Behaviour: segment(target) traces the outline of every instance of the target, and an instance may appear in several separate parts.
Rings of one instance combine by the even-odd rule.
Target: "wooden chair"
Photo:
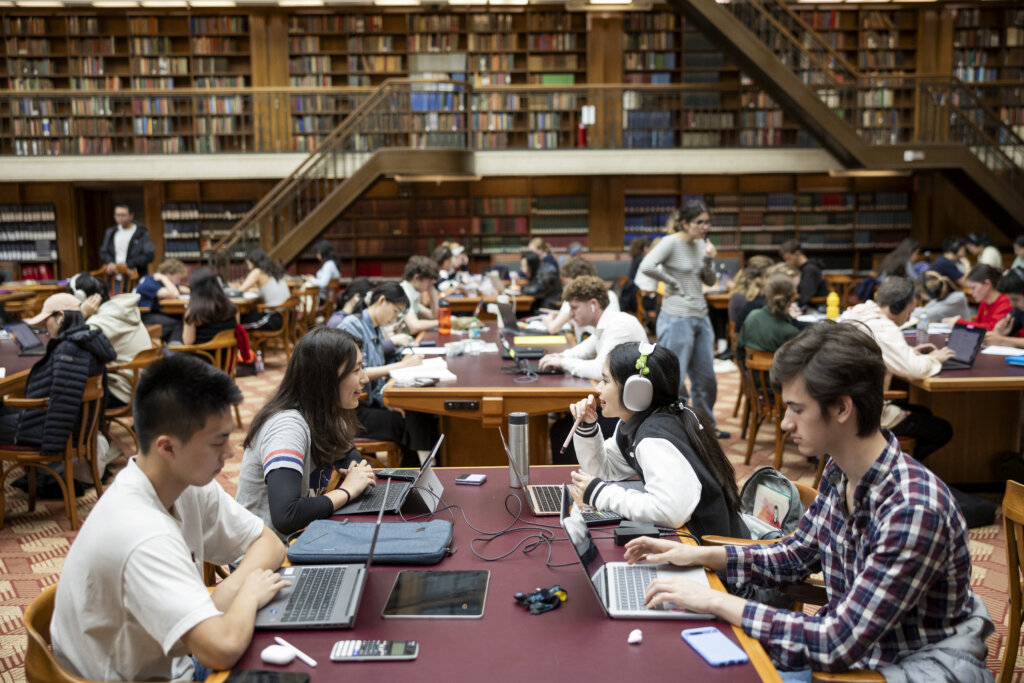
[[[337,279],[332,279],[323,290],[324,300],[320,305],[316,313],[316,317],[322,317],[325,322],[335,312],[338,293],[341,287],[341,282]]]
[[[397,443],[390,441],[358,437],[354,440],[354,444],[358,451],[363,455],[364,459],[381,462],[383,467],[396,467],[400,466],[402,453],[401,448]],[[383,452],[385,456],[383,460],[378,460],[376,456]]]
[[[740,384],[732,416],[738,417],[741,407],[744,407],[743,417],[741,421],[742,427],[741,437],[746,438],[750,411],[749,402],[747,401],[746,374],[743,369],[743,361],[739,357],[737,346],[738,334],[735,328],[735,322],[731,320],[727,324],[726,336],[729,347],[733,354],[733,361],[740,369]]]
[[[837,274],[829,273],[823,275],[826,285],[830,291],[834,291],[840,296],[840,309],[844,308],[847,304],[851,295],[863,278],[856,278],[846,274]]]
[[[221,331],[211,341],[197,345],[180,345],[169,347],[169,351],[193,354],[202,357],[219,369],[225,372],[233,379],[235,378],[236,364],[238,349],[238,344],[235,334],[235,329]],[[237,425],[241,430],[242,426],[239,407],[235,404],[234,410]]]
[[[143,371],[153,362],[161,357],[163,352],[162,345],[140,351],[132,360],[122,364],[108,364],[107,369],[108,373],[118,372],[130,373],[131,393],[130,399],[126,405],[118,407],[107,407],[105,411],[106,431],[109,432],[110,424],[116,423],[129,432],[138,453],[139,447],[138,438],[132,426],[127,421],[132,418],[132,407],[135,388]]]
[[[743,382],[747,397],[749,419],[747,433],[747,446],[744,463],[749,465],[760,424],[767,420],[775,423],[775,452],[773,466],[777,469],[781,469],[785,438],[781,425],[785,410],[780,398],[772,391],[770,381],[770,370],[774,353],[746,349],[744,363],[744,373],[746,377]]]
[[[151,344],[154,348],[163,347],[162,334],[162,326],[159,324],[154,324],[146,326],[147,333],[149,334],[151,340]]]
[[[653,332],[656,328],[656,323],[662,300],[662,295],[655,291],[643,290],[638,290],[636,294],[636,316],[638,320],[645,329]],[[644,305],[644,301],[649,297],[654,297],[656,304],[654,310],[648,310]]]
[[[134,269],[130,269],[124,264],[117,264],[117,270],[115,274],[107,274],[105,266],[89,272],[97,277],[105,283],[110,296],[133,291],[138,281],[139,277],[138,272]]]
[[[1024,567],[1022,556],[1024,549],[1024,484],[1009,479],[1002,504],[1003,509],[1008,575],[1008,589],[1010,606],[1008,617],[1008,633],[1006,638],[1001,670],[998,679],[999,683],[1009,683],[1013,678],[1020,642],[1021,626],[1024,621],[1024,608],[1022,608],[1022,571]]]
[[[278,313],[282,319],[282,327],[278,330],[250,330],[249,335],[253,352],[266,349],[270,343],[279,343],[285,352],[286,358],[290,359],[292,348],[296,340],[295,333],[296,314],[300,304],[298,296],[292,295],[284,302],[277,306],[260,305],[259,310],[263,313]]]
[[[66,511],[74,531],[78,528],[77,508],[75,502],[73,471],[73,459],[83,458],[90,463],[94,484],[100,496],[103,490],[96,460],[96,447],[98,428],[100,423],[103,392],[103,376],[99,375],[88,379],[82,397],[82,411],[78,427],[69,435],[62,453],[54,456],[44,455],[36,448],[17,446],[0,446],[0,527],[4,522],[6,501],[3,484],[10,472],[19,467],[26,469],[28,481],[29,511],[34,511],[36,500],[36,469],[42,469],[50,473],[57,481],[61,489]],[[4,399],[4,404],[12,408],[32,410],[47,410],[50,398],[34,399],[8,397]],[[56,472],[51,465],[62,462],[64,470],[63,477]]]
[[[295,336],[296,341],[303,336],[316,325],[316,320],[319,310],[319,300],[320,288],[316,286],[308,286],[299,290],[295,293],[298,298],[299,302],[296,315]]]

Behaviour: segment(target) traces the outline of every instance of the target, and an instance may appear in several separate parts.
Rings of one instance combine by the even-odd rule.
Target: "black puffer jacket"
[[[530,281],[522,287],[522,293],[536,298],[530,312],[535,312],[539,308],[558,308],[562,295],[562,287],[558,269],[543,261],[538,271]]]
[[[50,341],[45,355],[33,367],[27,380],[25,398],[50,398],[49,408],[45,411],[27,410],[21,412],[15,439],[15,444],[37,447],[45,455],[54,455],[62,452],[72,431],[79,423],[83,394],[88,378],[103,374],[107,363],[116,359],[116,352],[102,332],[83,325],[66,330]]]

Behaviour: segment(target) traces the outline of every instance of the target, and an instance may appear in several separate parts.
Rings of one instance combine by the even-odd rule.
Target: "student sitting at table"
[[[368,278],[358,277],[351,280],[347,287],[337,294],[335,310],[325,324],[328,327],[335,328],[339,327],[342,320],[363,308],[365,296],[373,289],[373,284]]]
[[[150,309],[142,315],[142,320],[145,325],[161,324],[161,339],[165,342],[181,336],[182,319],[180,315],[171,316],[163,312],[160,303],[161,299],[178,299],[183,294],[188,293],[188,287],[181,284],[188,274],[188,269],[182,261],[172,258],[160,263],[155,274],[142,276],[134,290],[139,296],[138,307]]]
[[[809,259],[805,254],[799,241],[791,238],[779,246],[779,254],[786,264],[800,270],[800,283],[798,289],[798,304],[801,309],[806,309],[812,298],[823,297],[827,296],[828,290],[822,274],[823,263],[816,259]]]
[[[335,510],[356,498],[375,481],[372,470],[352,443],[358,426],[355,413],[362,389],[368,381],[357,342],[349,333],[329,328],[315,328],[299,340],[294,349],[283,378],[274,395],[253,419],[243,445],[244,451],[238,482],[237,501],[261,519],[284,540],[288,535],[305,527],[314,520],[329,517]],[[335,469],[345,476],[339,487],[329,491],[328,486]]]
[[[123,294],[110,298],[105,282],[86,271],[72,277],[68,282],[68,291],[81,302],[80,310],[89,327],[100,330],[112,345],[116,354],[115,362],[119,364],[131,361],[139,352],[151,348],[152,340],[142,320],[138,306],[139,296],[134,293]],[[130,401],[132,389],[130,371],[108,374],[106,404],[110,406],[124,406]]]
[[[648,607],[669,603],[737,625],[762,644],[786,681],[811,681],[811,670],[829,672],[876,668],[887,680],[973,683],[993,680],[986,668],[986,637],[995,630],[984,604],[972,591],[968,530],[947,486],[917,461],[902,453],[894,436],[879,428],[886,369],[879,346],[857,325],[822,322],[808,328],[776,352],[771,375],[775,391],[782,395],[788,410],[782,424],[805,456],[830,454],[817,497],[803,517],[795,533],[769,545],[702,547],[645,537],[626,544],[627,562],[668,562],[680,566],[703,566],[726,575],[731,590],[750,584],[767,587],[798,583],[822,571],[829,601],[814,616],[776,608],[711,589],[680,578],[656,579],[646,588]]]
[[[766,280],[766,270],[774,264],[770,257],[762,255],[755,255],[748,260],[745,266],[732,282],[732,293],[729,300],[727,310],[729,320],[733,322],[735,331],[739,332],[749,314],[765,305],[764,289]]]
[[[961,268],[962,260],[966,258],[965,254],[966,250],[964,239],[955,236],[951,236],[944,239],[942,245],[942,254],[931,263],[929,269],[949,278],[957,287],[964,287],[964,272]]]
[[[1024,235],[1019,235],[1014,240],[1012,245],[1014,256],[1015,257],[1011,265],[1011,269],[1018,268],[1024,268]]]
[[[564,291],[564,299],[570,310],[571,319],[581,329],[590,328],[594,330],[592,334],[571,348],[556,354],[546,354],[539,360],[539,368],[544,369],[559,368],[568,374],[595,380],[600,379],[606,358],[612,349],[622,343],[647,341],[646,333],[635,316],[610,309],[610,299],[608,290],[603,280],[593,275],[585,275],[573,279]]]
[[[597,398],[590,396],[570,406],[573,417],[583,419],[572,438],[581,467],[572,473],[571,493],[576,501],[615,512],[626,518],[674,528],[685,525],[698,537],[709,534],[749,538],[749,531],[739,516],[740,502],[734,470],[716,440],[712,423],[706,416],[699,416],[678,394],[680,369],[677,357],[665,346],[631,342],[614,347],[605,362]],[[596,424],[598,401],[605,416],[620,419],[613,436],[603,440]],[[637,476],[643,481],[645,492],[609,485],[607,481],[621,480]],[[646,383],[650,392],[645,396],[633,396],[634,384]],[[631,390],[623,390],[629,381]]]
[[[797,291],[792,278],[783,273],[776,273],[770,277],[764,287],[764,296],[768,304],[750,313],[738,335],[737,344],[737,357],[742,362],[745,348],[773,353],[787,341],[797,335],[799,331],[790,315],[790,308],[797,298]]]
[[[183,316],[182,343],[189,345],[199,345],[211,341],[216,335],[225,330],[234,329],[239,322],[238,310],[224,292],[215,273],[210,268],[202,267],[195,270],[190,277],[189,284],[191,293],[188,304]]]
[[[949,317],[942,321],[950,325],[962,323],[983,327],[990,331],[994,329],[995,325],[1009,314],[1013,307],[1008,297],[997,289],[997,284],[1002,276],[1000,271],[984,263],[979,263],[970,270],[965,279],[971,297],[978,305],[977,315],[971,320],[966,320],[962,317]]]
[[[630,265],[625,282],[620,290],[621,298],[620,309],[626,312],[635,314],[637,306],[636,295],[640,288],[636,282],[636,276],[641,262],[651,244],[652,238],[645,236],[635,238],[629,242],[629,251]]]
[[[559,267],[558,260],[554,257],[550,245],[540,237],[534,237],[529,242],[527,246],[527,250],[537,255],[540,260],[554,269],[557,274]]]
[[[562,287],[557,268],[544,261],[535,253],[531,251],[524,251],[521,255],[521,270],[526,281],[521,285],[515,284],[507,290],[513,294],[521,294],[535,297],[530,309],[531,314],[535,313],[542,308],[553,309],[559,306],[562,296]]]
[[[455,257],[448,243],[442,243],[431,253],[431,259],[438,268],[438,277],[435,283],[436,289],[440,292],[446,292],[451,295],[457,291],[462,291],[458,279],[458,272],[455,266]]]
[[[288,583],[275,573],[285,557],[284,546],[271,530],[228,495],[214,479],[234,453],[229,436],[235,426],[230,407],[241,402],[240,391],[226,374],[191,356],[180,354],[155,361],[141,376],[134,399],[134,426],[140,442],[140,453],[131,459],[93,508],[73,542],[62,567],[50,628],[54,655],[70,673],[95,681],[204,680],[211,670],[230,669],[251,643],[256,612]],[[204,562],[223,565],[242,557],[236,569],[210,593],[202,580]]]
[[[286,280],[284,268],[261,249],[255,248],[247,254],[245,262],[250,271],[239,287],[243,292],[258,292],[266,307],[280,306],[290,298],[290,290]],[[247,313],[241,316],[241,322],[248,330],[273,331],[280,330],[283,325],[283,319],[280,313],[270,311]]]
[[[332,243],[327,240],[320,240],[314,246],[315,255],[320,265],[315,275],[307,276],[307,280],[312,284],[320,288],[322,294],[326,290],[332,280],[341,280],[341,268]]]
[[[576,320],[572,318],[569,303],[563,292],[563,303],[557,312],[547,309],[543,309],[544,316],[543,320],[549,333],[554,334],[559,333],[567,322],[572,322],[573,332],[577,342],[583,341],[584,335],[593,334],[593,327],[580,327]],[[597,270],[593,263],[581,256],[572,256],[561,267],[560,276],[564,288],[577,278],[583,276],[597,277]],[[611,312],[618,312],[620,308],[619,297],[611,290],[607,290],[609,302],[605,310]]]
[[[382,330],[398,320],[407,309],[408,299],[402,287],[393,282],[386,282],[377,286],[367,299],[368,305],[359,314],[346,317],[340,328],[360,340],[364,369],[370,381],[367,399],[360,401],[356,411],[356,417],[365,430],[366,437],[400,443],[409,461],[414,450],[421,461],[428,456],[438,437],[437,418],[433,415],[384,406],[382,392],[391,370],[421,364],[423,356],[412,354],[390,363],[383,350],[385,335]]]
[[[976,265],[987,265],[1001,273],[1004,268],[1002,256],[997,248],[991,244],[991,240],[987,234],[978,232],[971,232],[966,237],[966,248],[970,255],[976,259]]]
[[[996,288],[1002,293],[1006,295],[1013,306],[1012,310],[994,326],[993,330],[987,333],[985,341],[988,344],[1024,348],[1024,268],[1012,268],[1000,278]]]
[[[400,285],[407,298],[407,308],[403,323],[404,330],[413,336],[425,331],[437,329],[438,324],[437,315],[438,294],[435,284],[439,274],[436,264],[429,258],[414,254],[407,262]]]
[[[919,300],[919,307],[913,312],[913,317],[920,318],[922,313],[928,316],[928,321],[939,321],[950,317],[965,318],[970,316],[967,298],[964,292],[958,289],[955,283],[944,275],[932,270],[926,270],[918,279],[914,281],[916,294]]]
[[[56,456],[63,452],[69,437],[76,432],[81,420],[82,396],[89,378],[105,374],[107,364],[117,357],[116,351],[102,331],[88,327],[80,310],[81,301],[71,294],[61,293],[48,296],[39,315],[24,321],[31,326],[44,325],[50,338],[44,355],[32,366],[25,384],[23,397],[31,399],[50,398],[46,410],[26,410],[0,406],[0,444],[38,448],[43,455]],[[43,471],[38,474],[40,497],[59,498],[61,489],[53,477]],[[58,463],[55,468],[59,473],[63,473],[63,465]],[[91,483],[91,469],[83,468],[89,475],[87,480]]]
[[[940,373],[943,362],[955,355],[952,349],[945,347],[940,349],[929,343],[911,346],[900,329],[910,318],[915,299],[914,285],[907,279],[890,275],[879,287],[874,300],[861,303],[849,309],[840,316],[839,321],[867,329],[882,352],[883,361],[889,374],[885,380],[887,389],[892,375],[906,379],[922,379]],[[897,436],[913,437],[918,441],[913,455],[920,461],[946,444],[952,437],[952,429],[949,422],[932,414],[928,408],[903,402],[899,404],[887,401],[883,407],[881,425]]]

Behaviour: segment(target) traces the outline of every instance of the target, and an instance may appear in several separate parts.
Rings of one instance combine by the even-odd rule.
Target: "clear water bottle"
[[[508,434],[509,448],[515,469],[510,465],[510,487],[515,488],[525,488],[529,483],[529,415],[524,412],[511,412],[508,417]]]
[[[720,291],[727,291],[730,280],[730,276],[726,268],[726,264],[720,264],[718,275],[718,287]]]
[[[927,343],[929,342],[928,327],[928,317],[926,313],[922,311],[918,318],[917,327],[917,333],[916,340],[918,345]]]
[[[259,350],[256,355],[255,368],[256,373],[259,374],[263,373],[264,369],[264,362],[262,352],[263,351]]]

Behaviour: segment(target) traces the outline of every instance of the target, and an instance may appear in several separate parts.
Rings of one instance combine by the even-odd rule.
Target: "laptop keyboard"
[[[281,622],[314,622],[326,620],[331,613],[347,567],[308,567],[304,568],[286,605]]]
[[[639,565],[628,567],[614,567],[613,578],[616,583],[616,591],[619,608],[623,610],[636,611],[649,609],[644,604],[645,593],[648,585],[657,577],[657,570],[651,567]]]
[[[532,488],[538,508],[538,512],[552,513],[556,513],[560,512],[561,506],[561,487],[556,485],[537,485]]]
[[[378,511],[381,509],[381,505],[386,487],[376,486],[369,491],[364,492],[358,508],[359,512]],[[402,497],[406,490],[406,486],[397,486],[393,483],[388,491],[388,497],[384,509],[389,510],[397,508]]]

